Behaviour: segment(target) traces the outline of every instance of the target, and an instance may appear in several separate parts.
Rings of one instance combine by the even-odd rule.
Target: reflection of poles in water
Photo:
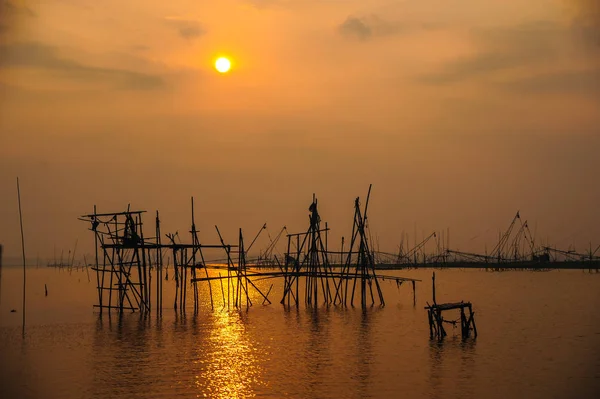
[[[444,381],[455,376],[460,376],[460,378],[455,378],[456,384],[455,388],[457,392],[461,392],[461,397],[473,397],[473,386],[470,382],[476,367],[475,366],[476,357],[475,353],[477,340],[451,339],[453,340],[430,340],[429,345],[429,355],[430,371],[426,382],[433,392],[443,392],[438,388],[445,385]],[[449,363],[444,364],[447,358]],[[460,359],[457,365],[457,359]],[[448,392],[452,397],[452,393]]]
[[[362,309],[360,313],[358,332],[356,335],[356,350],[357,354],[356,359],[356,380],[358,385],[355,389],[358,393],[358,397],[368,397],[372,386],[369,380],[372,374],[371,369],[373,354],[373,350],[372,345],[373,339],[371,326],[374,325],[374,320],[381,308],[377,307],[373,307],[368,309]]]

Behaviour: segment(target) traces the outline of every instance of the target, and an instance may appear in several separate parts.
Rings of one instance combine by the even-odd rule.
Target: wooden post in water
[[[432,279],[432,296],[434,305],[437,304],[436,300],[435,283],[435,272],[433,272]]]
[[[156,213],[155,225],[156,231],[156,241],[157,245],[156,260],[155,262],[157,279],[156,284],[156,307],[157,315],[162,315],[162,250],[161,241],[160,224],[159,213],[157,210]]]
[[[3,247],[0,243],[0,304],[1,302],[1,291],[2,269],[2,261]]]
[[[26,266],[25,249],[23,228],[22,215],[20,192],[19,179],[17,176],[17,189],[18,199],[19,213],[20,225],[21,239],[22,249],[23,271],[23,295],[22,318],[22,334],[24,338],[25,332],[25,328],[26,306]]]

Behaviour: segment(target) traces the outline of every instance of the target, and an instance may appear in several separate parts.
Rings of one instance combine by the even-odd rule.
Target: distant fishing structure
[[[498,241],[490,252],[482,254],[451,249],[449,242],[450,232],[448,228],[444,239],[444,231],[438,232],[433,232],[412,248],[404,247],[408,242],[403,236],[399,248],[399,252],[395,254],[377,251],[375,255],[376,267],[381,269],[426,268],[478,268],[495,271],[510,270],[521,270],[544,271],[555,268],[568,269],[593,269],[597,271],[600,267],[600,244],[594,250],[591,244],[587,253],[578,252],[573,249],[563,250],[547,245],[540,245],[536,244],[535,236],[531,233],[527,220],[522,219],[518,210],[507,229],[499,234]],[[429,253],[425,251],[426,243],[435,241],[435,249]]]
[[[411,281],[414,295],[416,279],[380,275],[376,273],[374,256],[367,238],[367,210],[371,189],[370,185],[363,211],[360,207],[360,200],[356,197],[353,229],[348,253],[336,253],[328,251],[327,244],[328,227],[322,228],[315,195],[309,209],[309,227],[305,233],[287,234],[288,246],[283,265],[275,255],[267,264],[265,255],[272,254],[275,241],[283,234],[285,226],[256,264],[248,263],[247,253],[266,226],[262,227],[246,250],[242,230],[238,231],[238,242],[234,245],[225,242],[219,228],[215,226],[219,240],[219,244],[204,244],[200,242],[194,216],[194,198],[191,199],[191,215],[190,242],[184,243],[177,232],[165,234],[168,242],[162,243],[161,226],[158,210],[155,219],[155,229],[152,236],[145,236],[143,229],[143,211],[132,211],[128,205],[127,211],[112,213],[98,213],[95,205],[93,214],[83,215],[79,219],[88,223],[95,239],[95,266],[98,297],[97,309],[104,310],[151,312],[153,297],[157,314],[163,310],[163,281],[164,255],[169,252],[173,262],[175,293],[173,308],[185,313],[190,286],[194,312],[198,311],[200,302],[198,284],[205,281],[208,285],[211,308],[215,307],[212,282],[219,282],[223,307],[246,308],[252,306],[251,291],[257,293],[263,304],[271,302],[269,295],[273,286],[265,293],[254,283],[259,280],[274,279],[283,280],[283,296],[280,303],[288,306],[300,304],[301,290],[306,306],[317,306],[321,302],[328,305],[354,306],[354,297],[359,296],[362,309],[377,302],[382,307],[385,303],[379,280],[395,281],[398,287],[405,281]],[[227,265],[212,264],[206,260],[204,250],[223,251]],[[334,271],[330,259],[334,253],[345,259],[340,271]],[[278,266],[279,271],[256,271],[253,266],[269,264]],[[156,273],[155,292],[152,296],[152,270]],[[296,248],[292,250],[291,245],[295,240]]]

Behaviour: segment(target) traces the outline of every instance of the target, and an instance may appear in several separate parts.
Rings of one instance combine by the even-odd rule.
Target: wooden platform
[[[428,304],[425,308],[428,313],[428,317],[430,332],[430,338],[434,338],[443,339],[447,334],[443,325],[444,323],[451,324],[454,326],[460,321],[461,327],[461,334],[463,339],[469,337],[472,329],[475,337],[477,336],[477,331],[474,318],[474,314],[471,302],[461,302],[437,304],[435,294],[435,274],[434,272],[432,277],[433,289],[433,305]],[[451,311],[454,310],[460,310],[460,317],[454,320],[448,319],[444,319],[442,312]]]

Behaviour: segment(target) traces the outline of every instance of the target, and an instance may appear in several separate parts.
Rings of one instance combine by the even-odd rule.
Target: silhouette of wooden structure
[[[238,266],[234,265],[230,256],[237,246],[225,244],[217,227],[221,243],[216,245],[205,245],[200,243],[195,225],[193,197],[192,200],[191,243],[182,243],[178,233],[165,235],[169,240],[167,244],[162,244],[159,213],[156,213],[155,226],[155,236],[144,237],[142,216],[146,211],[133,211],[128,208],[125,212],[107,213],[97,213],[94,206],[94,213],[79,218],[90,223],[90,230],[95,234],[96,252],[96,263],[93,269],[96,273],[98,296],[98,304],[94,307],[110,312],[113,308],[120,312],[127,310],[145,312],[151,311],[153,298],[158,313],[162,312],[163,304],[163,256],[166,251],[170,251],[173,261],[175,291],[173,308],[182,312],[186,309],[188,296],[187,289],[191,285],[194,312],[198,312],[199,296],[198,288],[195,282],[200,280],[197,276],[198,272],[204,269],[209,285],[212,306],[212,289],[203,250],[208,248],[225,250],[228,258],[227,280],[237,279],[237,288],[229,295],[227,303],[238,307],[242,302],[242,296],[246,295],[246,304],[251,304],[248,295],[248,285],[255,286],[245,278],[245,255],[243,251],[243,239],[241,231],[239,240],[240,248]],[[153,297],[151,279],[153,269],[156,276],[155,292]]]
[[[437,304],[436,300],[435,281],[435,271],[432,276],[433,298],[433,305],[429,305],[424,308],[427,309],[430,333],[430,338],[443,339],[447,334],[444,328],[444,323],[452,324],[454,327],[460,321],[462,339],[465,339],[469,337],[472,329],[475,338],[477,335],[477,331],[472,308],[472,304],[469,302],[449,303]],[[444,319],[444,312],[445,312],[457,309],[460,311],[460,315],[459,319],[452,320]]]
[[[284,292],[280,303],[290,306],[293,302],[298,307],[300,300],[300,281],[304,279],[304,301],[307,306],[318,306],[320,294],[324,304],[331,305],[354,306],[355,295],[360,296],[361,308],[366,308],[370,297],[371,307],[376,304],[374,290],[380,306],[384,306],[385,302],[379,279],[386,279],[397,282],[398,287],[405,281],[411,281],[415,291],[415,279],[392,276],[377,275],[373,253],[370,248],[367,226],[367,211],[371,189],[370,185],[364,210],[361,210],[359,197],[355,199],[354,221],[349,251],[337,253],[328,250],[327,237],[329,229],[326,222],[325,228],[321,228],[321,218],[318,211],[318,203],[315,195],[309,209],[309,226],[306,232],[287,235],[288,241],[282,273],[284,280]],[[330,255],[339,255],[344,261],[340,271],[335,271],[329,259]],[[295,240],[295,250],[292,252],[292,244]]]
[[[150,251],[156,248],[156,243],[144,236],[142,228],[143,224],[142,216],[145,211],[132,211],[128,208],[126,212],[110,213],[97,213],[94,205],[94,213],[80,217],[90,223],[90,230],[95,234],[96,252],[96,263],[93,269],[96,273],[96,277],[98,293],[98,305],[93,305],[102,310],[116,309],[120,312],[127,310],[151,311],[149,275],[152,258]]]
[[[527,220],[523,220],[518,210],[507,229],[499,234],[498,241],[490,252],[484,254],[450,249],[449,240],[449,229],[444,240],[443,231],[438,233],[434,232],[417,245],[415,239],[415,248],[404,250],[404,234],[397,254],[375,251],[376,267],[380,269],[430,268],[479,268],[491,271],[522,270],[537,271],[545,271],[553,269],[586,269],[600,271],[600,244],[594,250],[590,241],[589,249],[584,252],[576,251],[571,248],[564,250],[536,244],[535,237],[530,230]],[[425,245],[434,238],[437,244],[435,250],[429,252],[425,252]]]
[[[317,305],[320,291],[325,303],[329,304],[333,302],[332,288],[330,282],[337,288],[333,279],[335,275],[329,263],[326,240],[328,228],[320,229],[321,218],[317,208],[318,201],[313,194],[313,200],[309,208],[309,229],[303,233],[287,234],[288,242],[288,249],[285,255],[284,284],[284,291],[281,303],[290,305],[292,299],[297,306],[300,298],[299,283],[302,276],[305,280],[304,289],[305,304],[310,305]],[[296,251],[292,254],[291,249],[292,238],[296,240]],[[324,241],[321,233],[326,235]]]
[[[371,189],[370,185],[367,197],[364,210],[361,211],[359,198],[355,198],[355,210],[353,228],[350,245],[346,260],[342,272],[344,283],[343,290],[341,282],[335,298],[345,305],[347,303],[348,293],[351,292],[350,297],[350,302],[353,307],[355,292],[360,296],[362,309],[367,306],[367,293],[371,299],[371,304],[375,304],[375,299],[373,293],[373,284],[375,286],[380,306],[385,305],[383,294],[378,279],[375,269],[375,261],[374,256],[370,249],[369,240],[367,236],[367,212]],[[350,281],[352,281],[352,289],[350,291],[349,286]],[[405,279],[397,280],[395,281],[404,281]],[[358,292],[356,288],[358,282]]]
[[[370,297],[371,306],[376,304],[375,293],[380,307],[385,305],[380,279],[395,281],[399,287],[404,281],[411,281],[414,293],[416,279],[376,274],[374,258],[367,230],[367,211],[371,187],[363,210],[360,206],[360,200],[356,197],[353,229],[349,251],[341,256],[345,261],[340,270],[334,271],[329,260],[331,253],[327,247],[328,225],[322,229],[317,200],[314,195],[309,210],[309,227],[305,233],[287,234],[288,246],[283,265],[274,257],[279,270],[260,272],[248,267],[247,252],[266,225],[261,228],[249,247],[245,248],[243,230],[239,229],[237,245],[226,244],[219,229],[215,226],[220,243],[215,245],[202,244],[199,239],[194,216],[194,199],[191,200],[191,242],[183,243],[177,232],[165,235],[169,242],[162,243],[160,217],[156,211],[154,235],[148,237],[144,235],[143,211],[133,211],[128,208],[125,212],[107,213],[97,213],[95,205],[93,214],[84,215],[79,219],[89,223],[95,238],[96,254],[95,267],[98,295],[97,309],[104,310],[151,312],[154,301],[157,313],[161,313],[163,308],[163,285],[164,257],[168,252],[173,262],[173,280],[175,284],[174,309],[182,313],[186,311],[188,297],[192,297],[194,313],[198,311],[200,301],[198,283],[207,282],[211,307],[215,307],[213,295],[213,283],[218,281],[224,307],[243,308],[252,306],[252,296],[249,291],[256,291],[263,304],[271,302],[268,297],[273,285],[264,294],[252,279],[283,279],[283,296],[280,303],[299,306],[302,291],[306,306],[317,306],[321,301],[328,305],[354,306],[355,295],[360,297],[361,307],[367,307]],[[204,253],[206,249],[225,251],[226,266],[207,263]],[[151,283],[154,274],[157,283]],[[295,240],[295,250],[290,249]],[[192,290],[189,296],[188,288]]]

